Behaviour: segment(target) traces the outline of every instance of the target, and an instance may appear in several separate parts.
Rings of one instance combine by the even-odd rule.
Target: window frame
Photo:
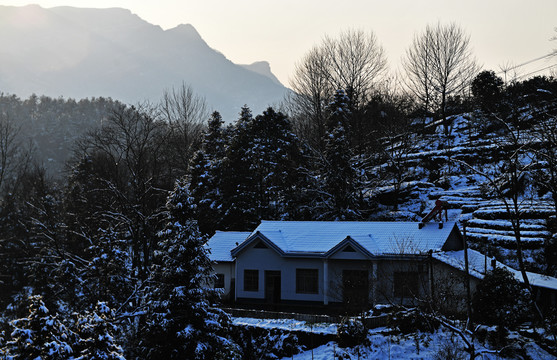
[[[255,269],[244,269],[244,275],[243,290],[245,291],[254,292],[258,292],[259,290],[259,270]]]
[[[319,294],[319,269],[315,268],[296,268],[296,294]]]
[[[393,273],[393,294],[395,298],[412,298],[420,295],[420,285],[419,287],[420,273],[417,271],[397,271]]]
[[[214,288],[217,289],[224,289],[225,287],[225,275],[222,273],[218,273],[215,275],[214,284]]]

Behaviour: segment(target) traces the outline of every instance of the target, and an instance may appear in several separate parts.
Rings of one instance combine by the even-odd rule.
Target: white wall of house
[[[236,292],[237,298],[244,299],[265,299],[265,271],[280,271],[281,277],[281,300],[300,301],[310,301],[323,302],[323,260],[319,259],[297,258],[283,258],[275,251],[269,248],[265,249],[256,248],[252,245],[237,255],[236,263]],[[298,293],[296,290],[296,269],[317,269],[318,277],[318,288],[317,293]],[[257,291],[245,291],[244,280],[244,270],[258,270],[258,286]]]
[[[339,256],[334,256],[328,260],[328,290],[327,294],[329,303],[340,303],[344,301],[345,290],[343,276],[344,271],[348,270],[364,272],[367,276],[368,289],[361,289],[361,291],[367,293],[368,301],[373,303],[374,295],[374,284],[378,280],[374,278],[374,271],[375,267],[374,262],[362,256],[362,258],[356,254],[346,254]]]
[[[235,267],[234,262],[221,262],[213,265],[213,274],[222,274],[224,277],[224,286],[223,292],[224,290],[223,297],[224,299],[228,299],[233,298],[234,294],[231,294],[231,285],[232,281],[235,277]]]
[[[280,296],[280,301],[303,301],[318,302],[327,304],[340,303],[346,300],[343,276],[348,271],[359,272],[367,277],[367,289],[362,289],[362,295],[366,296],[369,304],[376,304],[397,303],[409,305],[415,301],[415,296],[423,300],[429,294],[431,287],[431,279],[430,272],[433,268],[434,287],[441,294],[441,284],[449,284],[447,277],[452,272],[450,268],[436,263],[432,269],[429,261],[424,257],[387,260],[370,259],[365,255],[357,251],[345,251],[341,250],[327,259],[317,258],[303,258],[283,257],[271,248],[256,248],[257,240],[251,245],[237,255],[235,273],[232,266],[226,268],[225,283],[229,286],[229,279],[235,277],[236,281],[236,298],[243,299],[265,300],[266,271],[273,271],[280,272],[281,283]],[[297,269],[317,269],[317,291],[313,293],[301,293],[297,288]],[[244,284],[244,270],[256,270],[258,274],[257,289],[252,291],[246,290]],[[411,288],[412,295],[405,290],[404,295],[400,297],[400,283],[401,279],[405,280],[409,279],[413,280]],[[225,272],[225,268],[221,266],[222,271],[215,268],[216,272]],[[453,278],[450,285],[454,285],[455,281]],[[459,289],[458,294],[463,290]]]

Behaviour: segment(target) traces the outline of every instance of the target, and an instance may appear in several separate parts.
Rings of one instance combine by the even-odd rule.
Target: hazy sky
[[[273,72],[286,86],[293,72],[294,66],[311,47],[320,42],[325,34],[334,36],[342,31],[350,28],[374,31],[387,53],[392,71],[399,66],[400,57],[411,42],[415,33],[423,30],[427,24],[442,22],[455,22],[463,27],[471,36],[471,43],[478,60],[485,68],[498,71],[501,66],[518,65],[547,54],[557,47],[557,41],[549,41],[557,34],[554,30],[557,25],[557,0],[363,0],[350,0],[342,2],[337,0],[123,0],[52,0],[18,1],[0,0],[0,5],[13,5],[20,6],[35,2],[45,8],[64,5],[95,8],[118,7],[127,8],[147,21],[167,29],[182,23],[192,24],[211,47],[223,53],[227,58],[236,63],[245,64],[261,60],[269,61]],[[557,58],[535,62],[527,69],[522,67],[522,74],[557,64]]]

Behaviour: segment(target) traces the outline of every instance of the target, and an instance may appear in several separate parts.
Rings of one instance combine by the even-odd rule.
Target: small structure
[[[223,298],[229,299],[234,297],[235,285],[235,259],[231,256],[231,251],[246,239],[251,233],[249,232],[217,231],[208,241],[207,246],[210,252],[209,257],[214,262],[213,269],[216,276],[213,284],[214,288],[222,289],[223,293]]]
[[[509,271],[517,281],[524,283],[524,279],[521,272],[502,263],[493,258],[474,250],[468,249],[468,257],[470,281],[471,288],[473,293],[478,282],[495,267],[503,268]],[[526,274],[537,299],[536,301],[541,308],[547,310],[557,305],[557,278],[527,271]],[[433,258],[438,262],[458,271],[463,275],[465,274],[465,262],[464,249],[458,251],[438,252],[432,254]],[[454,299],[452,300],[461,303],[464,299]],[[445,284],[450,284],[450,281],[445,280]]]

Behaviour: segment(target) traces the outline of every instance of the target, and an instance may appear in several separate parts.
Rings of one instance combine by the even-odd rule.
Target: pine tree
[[[356,192],[357,190],[357,175],[352,163],[352,154],[348,134],[349,130],[350,108],[350,100],[343,90],[339,90],[335,93],[333,101],[328,105],[328,131],[325,143],[325,162],[322,170],[326,195],[322,204],[321,218],[328,220],[347,220],[359,218]]]
[[[299,196],[301,176],[300,171],[300,165],[303,159],[298,139],[292,130],[291,124],[287,116],[270,108],[254,118],[248,108],[244,108],[232,134],[230,145],[227,149],[226,168],[225,176],[227,185],[225,198],[230,200],[227,207],[227,224],[230,228],[240,230],[254,227],[261,219],[274,220],[295,218],[299,211],[295,208],[296,201]]]
[[[204,135],[201,149],[195,153],[189,172],[191,194],[196,205],[196,210],[199,227],[202,232],[207,234],[212,233],[216,230],[221,228],[223,213],[223,202],[222,183],[224,178],[223,167],[223,162],[225,155],[225,149],[226,141],[222,118],[218,112],[214,112],[209,121],[207,130]]]
[[[167,203],[168,217],[165,228],[159,233],[159,239],[154,255],[146,299],[149,307],[145,324],[139,333],[144,335],[137,346],[141,357],[147,359],[224,359],[234,358],[237,346],[226,338],[230,318],[224,312],[210,308],[209,299],[212,291],[205,287],[210,276],[211,266],[206,247],[204,247],[205,239],[200,233],[195,222],[191,218],[191,200],[186,187],[177,186],[175,190],[170,196]]]
[[[91,246],[87,249],[87,254],[88,264],[82,268],[81,276],[83,281],[80,284],[84,294],[84,302],[88,304],[93,304],[99,301],[106,301],[112,304],[125,304],[125,302],[133,291],[131,276],[131,270],[129,266],[130,260],[129,254],[127,251],[127,243],[120,232],[110,228],[106,230],[102,229],[98,229],[98,235],[93,238]]]
[[[246,105],[241,110],[240,116],[233,129],[231,135],[230,143],[226,151],[226,157],[224,163],[225,179],[223,189],[225,202],[223,207],[224,213],[224,222],[226,230],[244,230],[254,226],[258,221],[257,207],[254,201],[257,197],[256,189],[257,185],[257,181],[255,175],[252,170],[247,153],[248,149],[252,145],[253,135],[252,129],[253,117],[251,111]]]
[[[88,312],[78,318],[76,325],[78,334],[80,338],[79,343],[75,348],[79,355],[75,360],[125,360],[122,348],[115,343],[114,337],[118,330],[117,326],[113,324],[114,312],[105,302],[98,302],[93,312]]]
[[[54,316],[50,314],[40,295],[29,296],[29,314],[27,317],[14,320],[11,323],[13,330],[11,334],[11,340],[7,342],[8,358],[18,359],[24,360],[31,359],[52,360],[73,359],[73,347],[75,347],[77,342],[77,336],[72,332]]]
[[[277,219],[289,218],[291,207],[289,206],[296,189],[297,182],[299,178],[298,165],[301,160],[301,154],[298,140],[292,131],[291,125],[287,116],[280,112],[275,112],[272,108],[268,108],[262,115],[258,115],[252,122],[250,128],[251,135],[249,144],[246,150],[246,160],[251,164],[250,170],[254,177],[256,186],[255,208],[257,209],[258,220],[265,219],[279,220]]]

